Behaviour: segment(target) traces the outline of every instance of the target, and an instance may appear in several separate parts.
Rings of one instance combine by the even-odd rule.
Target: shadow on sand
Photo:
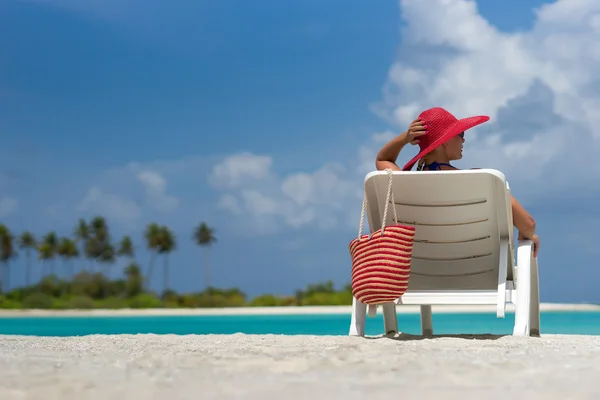
[[[402,333],[398,334],[391,334],[375,336],[365,336],[365,339],[377,340],[382,339],[390,339],[392,340],[403,341],[424,340],[429,339],[452,338],[470,340],[497,340],[508,335],[480,334],[452,334],[430,335],[417,335]]]

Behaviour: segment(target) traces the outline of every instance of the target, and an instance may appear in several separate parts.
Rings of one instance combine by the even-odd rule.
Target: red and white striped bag
[[[352,263],[351,285],[353,296],[362,303],[371,306],[395,301],[405,293],[407,289],[410,275],[411,260],[415,234],[414,226],[400,225],[398,221],[392,187],[392,169],[387,169],[389,180],[385,206],[381,229],[369,234],[362,235],[365,212],[367,208],[367,201],[366,192],[363,202],[358,237],[351,242],[349,247]],[[390,200],[393,205],[394,221],[393,225],[385,227]]]

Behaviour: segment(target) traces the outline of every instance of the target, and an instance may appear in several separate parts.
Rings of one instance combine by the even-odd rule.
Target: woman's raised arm
[[[395,137],[388,142],[384,146],[377,155],[376,160],[376,166],[377,170],[383,170],[387,168],[398,171],[401,169],[395,163],[402,148],[409,143],[415,145],[419,143],[419,137],[427,133],[426,127],[422,123],[420,119],[415,119],[409,126],[408,130]]]

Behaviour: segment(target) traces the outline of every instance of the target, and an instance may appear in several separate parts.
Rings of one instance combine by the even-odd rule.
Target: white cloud
[[[210,183],[215,186],[232,188],[242,186],[250,180],[262,180],[269,174],[272,163],[272,159],[268,156],[260,156],[245,152],[231,155],[214,167],[209,178]]]
[[[375,169],[375,162],[376,154],[383,145],[394,137],[400,132],[395,133],[390,131],[386,131],[373,134],[369,143],[360,146],[358,150],[356,166],[355,170],[359,175],[363,176]]]
[[[133,201],[112,193],[105,192],[101,187],[93,186],[87,191],[77,209],[82,212],[90,212],[97,213],[111,219],[116,219],[122,221],[129,222],[138,218],[141,213],[140,207]]]
[[[168,185],[166,177],[154,167],[135,163],[131,163],[123,167],[103,173],[92,187],[88,189],[77,207],[80,212],[94,213],[103,215],[110,219],[127,224],[131,224],[140,219],[145,212],[157,213],[155,212],[170,213],[177,209],[179,203],[179,199],[168,193]]]
[[[227,210],[236,215],[242,214],[242,210],[238,200],[236,197],[228,194],[224,194],[226,195],[221,196],[217,205],[219,209]]]
[[[236,215],[246,214],[249,226],[258,226],[261,233],[273,233],[283,226],[295,229],[313,225],[320,229],[327,230],[336,227],[340,221],[346,223],[358,221],[362,192],[360,187],[361,175],[354,170],[335,163],[327,164],[312,172],[299,172],[280,177],[270,168],[271,162],[269,157],[243,153],[243,155],[233,155],[214,167],[209,180],[223,193],[219,201],[219,207]],[[252,180],[237,179],[242,172],[233,172],[231,160],[239,160],[243,158],[246,162],[238,165],[256,165],[255,160],[270,167],[266,169],[260,168],[260,174],[254,173]],[[216,170],[223,176],[223,171],[231,171],[229,177],[236,177],[235,184],[225,187],[214,179]],[[354,208],[355,219],[348,218],[348,208]]]
[[[149,191],[154,192],[164,192],[166,188],[166,182],[164,178],[159,174],[155,172],[151,171],[142,171],[137,174],[138,180],[144,184]]]
[[[278,204],[276,200],[264,195],[258,191],[254,190],[244,190],[240,193],[245,205],[246,211],[254,215],[272,215],[280,213],[281,209],[280,204]]]
[[[315,183],[312,176],[306,173],[299,173],[287,177],[282,183],[281,186],[282,192],[299,206],[305,206],[310,202],[311,198],[315,193]]]
[[[531,31],[512,33],[501,32],[481,16],[474,1],[464,0],[400,0],[405,25],[401,55],[389,70],[389,78],[384,88],[384,101],[376,107],[378,113],[403,130],[423,109],[439,105],[445,107],[458,117],[480,114],[491,115],[491,121],[467,135],[465,158],[459,165],[465,167],[491,167],[504,171],[512,182],[529,196],[546,194],[553,187],[527,184],[534,179],[551,177],[554,185],[587,187],[586,180],[600,178],[600,168],[591,168],[581,174],[580,165],[571,161],[573,154],[579,159],[593,158],[600,147],[600,77],[596,72],[600,66],[600,3],[592,0],[561,0],[543,6],[536,12],[537,19]],[[537,112],[536,127],[531,124],[532,112]],[[405,159],[416,152],[408,150]],[[526,99],[534,99],[528,105]]]
[[[372,109],[395,127],[393,131],[374,134],[370,142],[360,147],[354,161],[345,166],[330,163],[313,172],[300,172],[281,177],[274,173],[271,158],[244,153],[232,156],[216,166],[211,177],[212,185],[227,192],[221,203],[253,217],[268,216],[293,227],[315,224],[328,229],[343,220],[352,225],[357,221],[364,175],[375,168],[375,154],[384,142],[403,130],[423,109],[442,105],[458,117],[481,114],[490,115],[491,121],[467,133],[464,159],[456,163],[461,168],[480,167],[495,168],[504,171],[519,199],[545,199],[547,195],[568,189],[573,193],[590,190],[590,182],[600,180],[600,168],[581,165],[580,160],[593,160],[600,149],[600,76],[596,72],[600,67],[600,2],[589,0],[561,0],[542,6],[536,13],[537,18],[531,30],[509,33],[500,31],[478,13],[476,2],[469,0],[400,0],[404,29],[399,57],[389,69],[388,79],[383,88],[383,100]],[[416,147],[407,146],[398,161],[399,165],[416,154]]]
[[[158,210],[163,211],[171,211],[175,209],[179,203],[178,199],[166,193],[167,183],[164,177],[158,172],[147,170],[143,170],[137,173],[136,177],[144,186],[146,195],[148,196],[151,205]]]
[[[13,214],[17,211],[18,207],[18,203],[17,199],[7,196],[3,196],[5,197],[0,197],[0,218],[5,218]]]

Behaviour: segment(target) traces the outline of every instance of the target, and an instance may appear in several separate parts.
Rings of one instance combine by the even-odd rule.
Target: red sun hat
[[[452,138],[473,127],[489,120],[490,116],[476,116],[460,119],[458,119],[446,110],[440,107],[436,107],[425,110],[418,116],[423,124],[427,126],[428,133],[419,137],[419,141],[420,152],[401,169],[409,172],[417,161],[437,147],[445,143]]]

